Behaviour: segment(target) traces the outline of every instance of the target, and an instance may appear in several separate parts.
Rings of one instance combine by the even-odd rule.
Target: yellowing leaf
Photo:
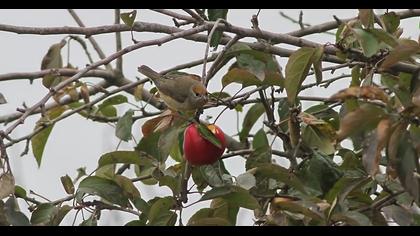
[[[131,27],[133,27],[137,12],[138,11],[134,10],[133,11],[125,13],[121,13],[120,16],[121,18],[125,24]]]
[[[67,41],[63,40],[60,43],[54,44],[51,46],[46,54],[43,58],[41,64],[41,70],[50,69],[54,69],[63,68],[63,65],[61,53],[61,49],[65,46],[66,42]],[[49,74],[50,75],[45,75],[42,80],[42,84],[47,88],[54,86],[60,82],[61,82],[62,78],[60,76]]]

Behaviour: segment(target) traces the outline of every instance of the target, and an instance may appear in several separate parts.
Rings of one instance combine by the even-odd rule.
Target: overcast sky
[[[114,151],[119,141],[115,136],[113,126],[87,120],[78,115],[74,115],[55,125],[45,148],[41,167],[38,168],[31,151],[25,157],[19,157],[24,148],[24,143],[17,144],[8,150],[17,184],[24,187],[27,191],[32,190],[53,200],[64,197],[66,194],[61,186],[60,177],[67,174],[75,178],[77,168],[85,166],[88,173],[96,168],[98,159],[103,153]],[[46,36],[30,35],[22,35],[0,32],[0,74],[12,72],[32,72],[39,71],[42,58],[51,45],[60,41],[66,35],[50,35]],[[158,71],[170,68],[176,65],[202,58],[206,44],[177,39],[160,47],[154,46],[134,51],[124,56],[124,75],[133,81],[138,76],[137,67],[141,64],[146,64]],[[77,26],[66,10],[8,10],[0,9],[0,24],[6,24],[26,26]],[[31,86],[28,80],[0,82],[0,91],[6,98],[8,103],[0,106],[0,116],[14,112],[24,102],[30,107],[48,92],[37,79]],[[271,32],[285,33],[299,29],[299,26],[280,16],[279,11],[262,9],[259,15],[260,28]],[[343,19],[357,16],[357,10],[344,10],[321,9],[317,10],[303,10],[304,23],[316,24],[333,20],[333,14]],[[86,26],[113,25],[114,17],[113,10],[89,10],[76,10]],[[251,27],[250,19],[257,9],[248,10],[229,10],[228,20],[231,24],[244,27]],[[120,225],[136,218],[129,214],[104,211],[100,225]],[[148,10],[139,9],[136,20],[163,24],[174,25],[170,18]],[[227,134],[237,133],[236,122],[236,112],[226,111],[217,123]],[[140,188],[142,198],[148,200],[156,196],[172,195],[168,187],[152,187],[137,183]],[[116,51],[114,34],[103,34],[95,37],[107,56]],[[404,29],[403,36],[417,39],[419,32],[419,18],[402,21],[401,25]],[[70,63],[81,68],[88,62],[85,55],[74,41],[71,45]],[[241,157],[225,159],[225,165],[234,177],[245,171],[244,162]],[[12,134],[15,139],[31,132],[40,115],[36,115],[27,119],[24,125],[19,126]],[[317,95],[326,96],[348,85],[348,80],[321,90],[316,89],[305,92],[306,95]],[[241,209],[237,222],[238,225],[249,225],[253,223],[253,211]],[[209,206],[210,200],[189,208],[182,213],[184,223],[200,208]],[[220,79],[227,70],[222,69],[210,83],[209,89],[212,93],[221,89]],[[317,34],[306,37],[319,43],[335,42],[334,36],[323,34]],[[164,36],[148,33],[135,33],[136,40],[143,40]],[[133,127],[133,133],[138,141],[141,137],[140,127],[143,121],[137,121]],[[123,46],[132,45],[129,32],[124,32],[123,37]],[[296,19],[299,15],[299,10],[281,10]],[[217,116],[221,109],[205,110],[204,115]],[[135,143],[122,143],[119,150],[127,150],[133,147]],[[62,224],[69,225],[73,220],[74,214],[68,214]],[[226,90],[233,95],[240,87],[231,84]],[[201,75],[202,66],[184,71]],[[67,46],[62,51],[64,63],[67,63]],[[130,106],[119,106],[119,114],[123,114]],[[99,60],[90,44],[89,45],[94,60]],[[286,60],[278,57],[281,67],[285,67]],[[20,202],[21,208],[26,210],[26,203]],[[247,109],[239,117],[241,123]],[[190,202],[197,200],[199,196],[191,197]],[[325,79],[332,76],[328,73],[324,73]],[[307,82],[313,82],[314,78],[310,77]],[[87,81],[98,82],[98,78]],[[243,39],[248,42],[254,39]],[[289,48],[295,48],[285,45],[280,45]],[[79,215],[77,222],[82,221]],[[277,162],[284,163],[280,158]],[[261,126],[252,129],[258,130]],[[133,9],[121,11],[127,12]]]

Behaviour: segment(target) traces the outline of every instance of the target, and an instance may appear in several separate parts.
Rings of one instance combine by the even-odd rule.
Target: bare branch
[[[167,36],[158,39],[138,42],[138,43],[125,48],[118,52],[113,54],[106,58],[96,62],[79,71],[77,74],[66,80],[60,83],[54,87],[49,90],[52,90],[37,103],[30,108],[13,124],[5,131],[6,135],[10,134],[18,125],[22,124],[27,117],[38,108],[43,104],[45,104],[56,92],[62,89],[72,82],[76,81],[88,71],[102,65],[109,63],[119,57],[134,50],[144,47],[154,45],[160,45],[175,39],[200,32],[206,30],[206,26],[204,25],[191,29],[187,30]],[[120,83],[119,80],[116,82]]]
[[[115,33],[116,41],[116,50],[117,52],[121,50],[122,48],[121,36],[121,32],[117,32]],[[122,57],[118,57],[116,61],[116,68],[119,74],[120,73],[122,76],[123,72],[123,59]],[[114,23],[118,25],[119,23],[120,25],[120,9],[115,9],[114,17],[115,19]]]
[[[197,21],[192,17],[180,14],[169,10],[161,9],[150,9],[153,11],[169,16],[174,18],[177,19],[183,20],[190,23],[193,22]]]

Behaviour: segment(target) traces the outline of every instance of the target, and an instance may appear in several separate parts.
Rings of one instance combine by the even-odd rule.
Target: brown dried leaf
[[[387,142],[389,135],[390,131],[391,121],[388,117],[380,121],[377,127],[371,134],[368,138],[366,147],[364,149],[362,157],[363,164],[367,172],[373,177],[379,170],[379,164],[382,150],[385,146]]]
[[[387,103],[389,99],[388,96],[383,90],[376,86],[364,86],[360,87],[352,87],[342,90],[331,96],[329,100],[334,101],[340,100],[339,101],[345,100],[351,98],[362,98],[372,100],[380,100],[386,103]]]
[[[403,61],[408,59],[413,55],[419,52],[420,52],[420,47],[418,43],[416,41],[407,39],[400,39],[399,42],[398,46],[395,47],[389,54],[382,63],[380,68],[384,70],[388,69],[400,61]]]
[[[358,17],[360,21],[365,27],[365,28],[369,28],[373,27],[374,19],[374,14],[373,9],[359,9],[359,13]]]
[[[363,104],[358,108],[346,114],[342,119],[340,123],[340,128],[337,132],[337,143],[348,137],[364,131],[367,131],[377,126],[377,123],[383,118],[385,114],[384,110],[375,105],[367,104]]]
[[[167,110],[157,117],[148,120],[143,124],[142,129],[143,136],[146,137],[152,133],[155,132],[166,129],[166,128],[170,127],[173,122],[176,115],[175,115],[169,110]]]

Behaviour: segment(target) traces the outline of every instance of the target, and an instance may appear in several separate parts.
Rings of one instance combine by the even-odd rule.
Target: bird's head
[[[190,101],[189,101],[191,105],[192,105],[196,108],[200,108],[206,104],[208,100],[208,98],[207,94],[208,94],[207,90],[204,85],[200,84],[196,84],[192,86],[191,87],[190,95],[189,97]]]

